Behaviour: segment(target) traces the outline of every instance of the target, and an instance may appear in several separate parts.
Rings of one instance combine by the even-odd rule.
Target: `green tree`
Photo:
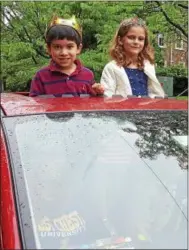
[[[48,63],[49,56],[46,53],[44,36],[45,30],[53,15],[68,17],[75,15],[82,25],[83,27],[83,51],[81,58],[84,64],[95,71],[98,80],[102,69],[107,60],[107,45],[114,31],[116,26],[123,17],[124,19],[127,15],[136,14],[136,9],[142,7],[142,2],[130,3],[100,2],[46,2],[28,1],[30,2],[18,1],[14,2],[4,1],[1,5],[2,39],[1,43],[2,49],[1,59],[2,65],[2,70],[1,77],[6,83],[8,89],[13,91],[18,90],[23,90],[27,88],[27,84],[31,79],[34,74],[39,68]]]
[[[155,35],[156,33],[157,32],[165,34],[166,34],[166,36],[169,41],[173,41],[179,37],[183,39],[187,44],[188,40],[188,1],[147,1],[144,5],[144,11],[146,18],[148,26],[152,32],[153,31]]]
[[[74,14],[83,27],[83,50],[80,56],[83,63],[94,71],[96,78],[98,82],[105,63],[109,60],[108,51],[110,42],[120,21],[129,17],[138,16],[146,20],[150,30],[150,39],[155,48],[157,61],[160,66],[163,57],[156,46],[155,35],[155,31],[168,32],[172,34],[177,31],[184,35],[178,28],[178,24],[182,28],[186,31],[187,27],[187,23],[186,19],[187,15],[185,9],[186,5],[184,1],[179,4],[175,4],[178,2],[158,2],[146,3],[146,1],[111,2],[106,2],[102,1],[98,2],[92,1],[86,2],[74,1],[76,2],[52,1],[48,2],[42,1],[2,1],[1,6],[1,79],[6,83],[7,89],[13,91],[26,90],[33,76],[37,70],[43,66],[48,64],[49,57],[46,52],[45,39],[45,30],[53,15],[64,17],[70,17]],[[169,16],[170,20],[173,20],[177,25],[174,25],[165,18],[165,13]],[[181,9],[184,13],[183,15]]]

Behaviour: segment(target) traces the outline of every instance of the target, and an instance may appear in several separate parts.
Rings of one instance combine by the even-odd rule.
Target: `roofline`
[[[83,111],[83,112],[90,111],[100,111],[107,110],[105,111],[136,110],[188,110],[188,104],[187,100],[165,99],[139,98],[136,97],[132,98],[124,98],[119,96],[111,98],[103,97],[82,97],[84,98],[76,97],[68,97],[64,98],[60,97],[54,98],[34,97],[30,97],[19,94],[11,93],[3,93],[1,96],[1,107],[4,112],[6,116],[28,115],[44,113]]]

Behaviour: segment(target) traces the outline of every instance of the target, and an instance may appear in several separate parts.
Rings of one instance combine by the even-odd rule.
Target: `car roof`
[[[5,116],[13,116],[35,114],[43,113],[62,112],[78,111],[117,110],[180,110],[188,110],[188,105],[186,100],[166,99],[136,98],[138,97],[126,98],[116,96],[111,98],[103,97],[59,97],[55,98],[51,96],[35,97],[30,97],[26,95],[17,93],[1,93],[1,107],[3,111]]]

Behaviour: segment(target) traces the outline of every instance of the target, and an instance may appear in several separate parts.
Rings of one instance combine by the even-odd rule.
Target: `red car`
[[[46,96],[31,98],[21,93],[2,93],[1,98],[1,171],[0,179],[1,191],[1,208],[0,237],[1,249],[101,249],[105,248],[122,249],[187,249],[187,171],[188,167],[187,140],[188,131],[187,118],[187,101],[170,99],[131,98],[127,99],[119,97],[108,98],[98,97],[69,97],[55,98]]]

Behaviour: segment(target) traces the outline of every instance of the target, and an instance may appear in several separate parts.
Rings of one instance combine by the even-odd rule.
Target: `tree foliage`
[[[179,34],[183,34],[180,28],[187,29],[186,22],[187,14],[181,14],[180,10],[182,9],[184,13],[187,12],[181,5],[187,6],[183,0],[179,5],[174,2],[163,3],[155,1],[157,3],[149,3],[146,1],[108,2],[101,1],[99,2],[92,1],[86,2],[74,1],[76,2],[52,1],[3,1],[1,4],[1,58],[1,79],[6,83],[7,89],[12,91],[19,90],[26,90],[33,76],[37,70],[43,66],[48,64],[49,57],[46,52],[45,39],[44,35],[48,24],[53,16],[70,17],[74,14],[83,27],[83,50],[80,56],[83,63],[94,71],[97,80],[98,82],[105,63],[109,60],[108,51],[110,42],[120,21],[125,18],[136,16],[143,18],[147,21],[150,31],[151,44],[156,45],[154,30],[169,32],[173,34],[176,30]],[[164,10],[169,16],[171,20],[177,21],[180,26],[176,26],[167,21],[162,10]],[[155,47],[158,65],[162,64],[162,55]],[[163,9],[159,12],[151,11],[157,7]]]
[[[182,136],[188,134],[187,121],[188,113],[180,111],[179,112],[170,114],[165,114],[165,112],[158,112],[158,114],[154,114],[152,111],[150,116],[146,116],[146,113],[142,114],[141,112],[137,115],[140,115],[140,119],[138,119],[138,116],[134,113],[129,114],[128,119],[134,123],[137,128],[137,133],[141,136],[136,140],[135,145],[139,151],[140,158],[151,160],[155,160],[162,154],[167,157],[173,156],[178,160],[179,166],[183,169],[188,168],[188,160],[187,147],[183,148],[174,140],[174,136]],[[122,130],[126,132],[129,132],[128,128],[126,130]]]
[[[187,79],[188,73],[187,67],[186,69],[183,65],[177,64],[179,65],[174,65],[167,67],[157,67],[156,72],[157,74],[162,76],[177,77],[186,77]]]
[[[188,40],[188,1],[147,1],[147,4],[145,5],[144,12],[147,17],[147,23],[149,28],[155,33],[157,32],[162,33],[167,35],[167,39],[171,41],[175,40],[178,37],[182,38],[186,43]]]

